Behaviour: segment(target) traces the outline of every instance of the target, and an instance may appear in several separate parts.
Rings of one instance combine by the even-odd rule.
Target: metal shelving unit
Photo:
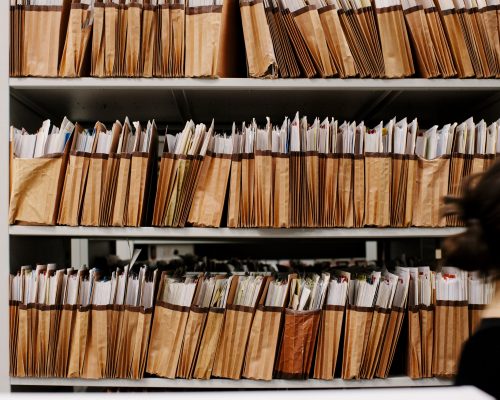
[[[97,239],[122,239],[194,241],[218,241],[303,238],[312,239],[351,239],[440,238],[462,232],[462,228],[265,229],[195,228],[113,228],[42,226],[8,226],[9,183],[8,162],[8,129],[10,124],[23,125],[29,130],[38,128],[42,118],[50,117],[54,122],[66,115],[72,120],[84,123],[94,122],[98,118],[105,122],[129,115],[131,119],[145,120],[155,117],[159,123],[175,130],[187,119],[206,122],[215,116],[217,128],[224,129],[234,121],[242,121],[253,116],[261,120],[268,115],[275,120],[293,114],[298,108],[303,114],[373,121],[398,115],[418,116],[422,126],[467,118],[471,113],[477,118],[496,119],[500,100],[500,80],[456,79],[345,79],[264,80],[243,78],[231,79],[129,79],[125,78],[105,79],[88,78],[72,79],[9,78],[9,61],[6,56],[0,63],[0,128],[3,132],[0,158],[3,162],[0,177],[0,252],[3,264],[10,266],[10,238],[46,238],[55,237]],[[8,378],[8,329],[3,329],[0,337],[0,391],[11,391],[11,385],[30,386],[85,386],[204,389],[231,389],[340,388],[438,386],[451,385],[450,380],[436,378],[415,380],[405,377],[393,377],[386,379],[343,381],[339,379],[331,381],[308,380],[304,381],[276,380],[268,382],[245,380],[234,381],[220,379],[202,380],[172,380],[156,378],[146,378],[138,381],[117,379],[93,380],[76,379]],[[8,278],[0,279],[0,292],[4,292],[4,301],[0,301],[0,325],[6,327],[9,322],[7,302]],[[0,36],[0,46],[7,50],[9,45],[9,11],[4,4],[4,12],[0,14],[0,22],[5,34]]]

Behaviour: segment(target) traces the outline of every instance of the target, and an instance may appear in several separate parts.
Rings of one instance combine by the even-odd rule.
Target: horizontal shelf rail
[[[491,91],[500,89],[500,80],[494,79],[424,79],[420,78],[398,79],[282,79],[270,80],[246,78],[223,78],[217,79],[185,78],[99,78],[84,77],[83,78],[9,78],[9,84],[11,89],[56,89],[65,90],[72,89],[89,90],[100,89],[153,90],[172,89],[187,90],[191,89],[200,90],[206,89],[211,90],[217,89],[226,90],[263,90],[267,91],[278,90],[379,90],[385,91],[390,90],[400,91],[405,90],[428,90],[432,91],[445,90],[484,90]]]
[[[220,240],[257,239],[290,239],[294,238],[315,239],[346,239],[365,238],[369,239],[384,238],[439,238],[461,233],[464,228],[334,228],[283,229],[269,228],[196,228],[192,227],[182,228],[167,228],[145,227],[132,228],[126,227],[77,227],[55,226],[27,226],[15,225],[9,227],[10,236],[53,236],[95,238],[138,238],[143,239],[147,238],[184,240],[197,239]]]
[[[454,382],[450,379],[430,378],[415,380],[408,377],[392,377],[385,379],[359,380],[347,380],[335,379],[330,381],[326,380],[283,380],[279,379],[270,381],[215,379],[205,380],[198,380],[151,378],[145,378],[140,380],[112,379],[93,380],[83,379],[39,378],[10,378],[11,385],[36,386],[77,386],[102,387],[171,388],[202,389],[317,389],[340,388],[378,388],[401,387],[425,387],[448,386]]]

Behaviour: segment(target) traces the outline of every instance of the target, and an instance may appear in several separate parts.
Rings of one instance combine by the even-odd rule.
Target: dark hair
[[[500,270],[500,161],[496,161],[485,173],[473,175],[467,178],[462,189],[462,194],[458,197],[445,197],[445,205],[443,209],[443,214],[449,216],[457,216],[466,228],[464,232],[446,239],[444,243],[444,256],[447,264],[469,270],[492,271],[496,269]]]

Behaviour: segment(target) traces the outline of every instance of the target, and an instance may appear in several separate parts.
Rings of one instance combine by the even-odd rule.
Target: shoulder
[[[479,329],[465,344],[462,352],[456,379],[456,383],[460,385],[473,385],[491,394],[498,395],[500,392],[500,383],[497,383],[498,377],[498,361],[500,358],[500,342],[498,339],[500,336],[500,318],[483,320]]]

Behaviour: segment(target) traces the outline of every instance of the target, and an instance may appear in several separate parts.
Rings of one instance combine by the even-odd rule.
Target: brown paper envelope
[[[153,226],[160,226],[161,222],[161,217],[163,213],[165,207],[166,199],[166,190],[167,180],[169,179],[171,167],[173,163],[173,158],[166,158],[167,154],[165,152],[160,159],[160,163],[159,169],[157,189],[155,198],[155,202],[153,216]]]
[[[68,23],[68,27],[64,44],[64,47],[59,67],[59,76],[66,77],[76,77],[81,76],[81,70],[84,54],[87,53],[87,45],[90,37],[91,27],[87,26],[87,17],[89,17],[88,5],[79,3],[72,3]]]
[[[481,321],[483,312],[486,307],[485,305],[477,304],[469,304],[468,309],[469,307],[469,336],[471,336],[475,333],[479,326]]]
[[[321,310],[307,311],[298,311],[286,309],[280,348],[275,370],[276,377],[282,379],[304,379],[308,377],[311,370],[313,356],[319,325]]]
[[[441,74],[444,78],[456,76],[457,72],[448,42],[446,38],[445,31],[437,9],[435,7],[426,9],[424,11],[428,24],[429,30],[433,45],[436,51],[436,57]]]
[[[381,356],[383,343],[389,319],[391,309],[381,309],[376,306],[373,314],[372,321],[361,365],[360,376],[365,379],[371,379],[375,376],[376,368],[379,362]]]
[[[320,153],[318,156],[318,189],[317,197],[318,207],[318,223],[317,221],[318,226],[324,226],[325,217],[326,211],[325,207],[326,179],[326,163],[327,155]]]
[[[184,172],[184,176],[182,186],[176,204],[173,221],[173,227],[184,227],[187,221],[194,196],[196,185],[200,175],[204,157],[200,156],[188,157],[188,163]]]
[[[338,191],[337,185],[338,179],[338,172],[339,158],[333,154],[327,154],[325,161],[325,185],[323,205],[323,210],[324,216],[322,224],[323,227],[334,227],[336,224],[336,218],[337,210],[336,210]]]
[[[28,376],[36,376],[37,362],[38,358],[36,354],[37,344],[38,334],[37,336],[38,328],[38,311],[36,308],[36,304],[28,304],[28,347],[27,366]]]
[[[483,155],[475,154],[472,159],[471,173],[472,175],[481,173],[485,171],[486,160],[485,155]]]
[[[289,37],[282,12],[278,8],[274,8],[268,12],[274,17],[276,25],[276,31],[280,46],[275,46],[275,51],[279,54],[277,49],[281,47],[283,54],[283,58],[285,58],[287,67],[288,77],[292,78],[296,78],[301,75],[301,71],[299,65],[299,61],[296,56],[294,50],[293,45],[291,41],[291,37]],[[280,76],[285,77],[285,76],[280,68]],[[276,43],[275,39],[273,37],[273,43]]]
[[[370,226],[376,226],[385,227],[390,225],[390,211],[391,179],[391,157],[387,154],[366,153],[365,156],[365,225]]]
[[[364,62],[366,50],[364,47],[365,43],[358,34],[359,28],[351,10],[345,11],[339,8],[338,13],[342,28],[345,34],[348,45],[352,53],[356,70],[359,73],[360,77],[365,77],[370,76],[370,73],[368,63]]]
[[[376,372],[376,376],[380,378],[388,378],[389,373],[397,345],[404,319],[405,309],[401,308],[393,307],[390,314],[385,335],[383,341],[379,361]]]
[[[107,358],[106,376],[110,378],[116,378],[117,363],[119,358],[118,354],[119,344],[118,346],[119,334],[122,330],[122,323],[125,312],[125,307],[122,305],[114,305],[107,309],[108,314],[107,318],[108,322],[108,335]]]
[[[47,376],[55,376],[56,370],[56,362],[58,355],[59,350],[58,345],[58,340],[59,330],[61,326],[62,305],[53,306],[50,312],[50,324],[49,345],[49,349],[47,367]],[[62,290],[62,278],[57,284],[61,288],[57,290]]]
[[[131,155],[125,154],[121,154],[118,169],[118,174],[116,188],[116,193],[115,202],[112,215],[112,226],[125,226],[126,221],[125,217],[128,209],[129,188],[130,182],[130,175]]]
[[[385,76],[389,78],[398,78],[410,76],[413,69],[413,62],[411,58],[411,53],[408,55],[408,37],[404,23],[401,23],[403,16],[401,6],[377,9],[376,11],[385,69]],[[408,59],[410,65],[406,64]]]
[[[335,374],[335,369],[339,352],[339,348],[345,307],[341,306],[328,306],[328,304],[322,312],[317,348],[316,349],[316,356],[313,375],[315,379],[321,379],[332,380]]]
[[[242,172],[242,164],[241,155],[233,155],[231,162],[231,167],[229,189],[228,211],[227,224],[228,227],[239,227],[241,219],[241,194]]]
[[[144,4],[143,7],[142,26],[141,43],[141,50],[140,54],[141,58],[139,72],[140,70],[143,77],[152,77],[154,72],[154,56],[157,51],[156,47],[157,31],[157,12],[158,8],[150,4]]]
[[[25,6],[24,45],[24,75],[28,76],[57,77],[59,62],[59,49],[64,39],[61,33],[60,27],[67,26],[67,19],[68,15],[66,15],[66,21],[63,20],[63,14],[68,14],[70,5],[70,1],[65,1],[62,6]],[[64,36],[66,32],[64,28]]]
[[[80,154],[75,152],[75,153],[70,154],[61,198],[58,219],[58,224],[62,225],[77,226],[80,221],[81,208],[83,204],[84,194],[87,178],[88,170],[90,159],[88,155]]]
[[[392,157],[391,176],[392,180],[391,185],[391,195],[390,199],[391,209],[390,226],[403,227],[406,195],[407,171],[407,165],[405,162],[403,155],[393,154]]]
[[[444,302],[438,301],[436,306],[435,315],[435,328],[434,343],[433,366],[433,372],[434,376],[450,377],[457,373],[458,362],[462,346],[465,341],[468,337],[468,311],[467,302]]]
[[[308,227],[317,227],[320,225],[319,204],[319,157],[317,152],[308,152],[305,156],[306,178],[302,181],[305,181],[307,190],[306,193],[307,215]]]
[[[263,1],[254,1],[252,2],[245,2],[240,4],[240,8],[247,60],[248,70],[249,77],[268,77],[273,78],[277,77],[277,65],[270,31],[267,22]]]
[[[450,159],[448,156],[443,156],[433,160],[427,160],[418,158],[418,163],[416,167],[416,181],[414,189],[413,208],[413,226],[442,227],[446,225],[446,219],[441,217],[440,210],[443,197],[447,194],[449,181]]]
[[[168,192],[170,195],[168,198],[168,203],[166,208],[164,217],[166,226],[173,226],[176,213],[177,204],[181,195],[185,174],[193,157],[179,156],[181,157],[176,157],[175,164],[173,171],[173,178],[171,181],[171,189],[169,188]]]
[[[244,358],[252,323],[254,308],[252,307],[229,305],[226,311],[222,330],[215,357],[212,374],[214,376],[232,379],[240,379],[243,367]]]
[[[437,57],[437,51],[433,44],[431,34],[423,8],[420,6],[416,6],[408,9],[404,11],[404,15],[408,28],[409,36],[415,50],[415,54],[421,75],[425,78],[429,78],[436,77],[440,74]]]
[[[107,32],[106,32],[108,17],[108,8],[110,7],[102,2],[95,2],[94,7],[94,19],[92,25],[91,54],[91,76],[102,77],[106,76],[106,67],[107,56],[106,48],[109,52]]]
[[[488,7],[479,10],[480,17],[482,20],[483,28],[486,34],[487,40],[489,41],[491,49],[493,53],[493,60],[496,65],[497,71],[500,69],[500,39],[498,34],[499,24],[497,15],[497,11],[495,8],[491,9]]]
[[[475,73],[471,59],[469,54],[464,36],[460,26],[459,18],[455,11],[456,10],[447,10],[441,13],[441,18],[443,22],[443,25],[446,32],[451,52],[458,74],[460,78],[472,77]]]
[[[344,335],[343,362],[341,375],[343,379],[359,379],[363,355],[365,351],[371,326],[373,313],[373,308],[348,306],[347,311]]]
[[[202,337],[208,313],[208,308],[204,308],[192,306],[190,310],[188,319],[182,344],[182,349],[177,370],[177,377],[181,378],[190,379],[192,378],[195,366],[196,357],[199,351]]]
[[[74,316],[75,320],[72,331],[70,342],[67,372],[67,378],[77,378],[82,376],[86,353],[87,340],[89,332],[89,319],[90,311],[89,307],[79,307]]]
[[[92,43],[92,56],[96,64],[93,75],[100,77],[110,77],[115,76],[117,65],[116,61],[118,56],[118,43],[119,15],[119,11],[118,6],[111,2],[105,4],[101,3],[98,11],[100,15],[98,25],[96,25],[96,21],[94,16]],[[96,28],[98,28],[99,35],[96,37]]]
[[[37,304],[35,309],[37,313],[37,336],[35,344],[35,368],[34,373],[36,377],[44,377],[45,375],[47,356],[48,345],[49,323],[49,309],[43,305]]]
[[[272,194],[272,157],[270,152],[259,152],[261,151],[255,153],[255,180],[254,203],[256,226],[261,227],[271,227]]]
[[[407,364],[407,375],[412,379],[417,379],[422,378],[422,366],[423,356],[422,352],[424,343],[423,340],[420,322],[420,317],[418,307],[408,309],[408,341]]]
[[[262,380],[271,380],[272,378],[277,349],[281,322],[281,317],[283,309],[280,307],[268,307],[260,305],[257,309],[253,320],[248,342],[245,358],[243,377],[251,379]]]
[[[452,196],[458,196],[461,194],[462,190],[463,181],[465,177],[465,163],[466,155],[457,153],[453,153],[451,157],[450,164],[449,187],[448,194]],[[460,226],[460,222],[457,216],[447,216],[447,226]]]
[[[300,182],[300,166],[301,162],[300,153],[296,152],[291,152],[290,155],[289,173],[290,179],[289,183],[290,211],[290,227],[300,227],[301,223],[298,212],[301,208],[299,195],[301,187]]]
[[[331,77],[338,72],[332,62],[320,18],[315,6],[309,5],[292,13],[293,18],[305,42],[317,69],[322,77]]]
[[[134,356],[135,346],[137,335],[137,329],[139,317],[138,307],[124,306],[122,313],[123,315],[120,322],[120,329],[118,333],[118,343],[122,344],[117,348],[116,357],[116,372],[115,374],[117,378],[128,379],[131,377],[132,363]]]
[[[189,313],[189,307],[182,307],[168,304],[161,302],[157,302],[156,304],[149,346],[149,351],[146,371],[162,377],[175,378],[181,351],[181,347]]]
[[[144,374],[146,362],[146,356],[148,348],[148,342],[150,334],[152,311],[152,309],[145,309],[142,307],[127,307],[127,311],[132,314],[134,314],[133,318],[128,319],[128,323],[132,326],[133,335],[130,339],[130,350],[131,355],[128,379],[142,379]]]
[[[84,378],[97,379],[104,378],[106,370],[107,346],[107,329],[102,328],[107,326],[107,313],[106,306],[93,306],[90,311],[89,326],[87,341],[85,349],[85,359],[81,376]]]
[[[208,226],[219,227],[221,220],[230,168],[230,156],[218,156],[209,152],[203,159],[196,161],[198,170],[196,178],[192,180],[192,184],[190,188],[190,203],[186,208],[186,212],[190,209],[188,222],[196,226]]]
[[[419,314],[420,314],[421,337],[422,347],[422,377],[424,378],[433,376],[433,359],[435,330],[434,317],[435,310],[433,306],[428,307],[420,306]]]
[[[300,166],[300,188],[299,193],[301,208],[302,209],[297,211],[299,212],[300,226],[305,227],[309,227],[313,226],[313,211],[311,207],[310,192],[313,191],[308,189],[310,184],[312,187],[312,180],[309,175],[309,172],[311,169],[308,164],[309,164],[309,158],[306,152],[301,152],[300,155],[301,159]]]
[[[177,191],[178,183],[177,184],[178,177],[177,177],[182,160],[181,157],[177,156],[171,158],[166,156],[166,159],[164,164],[166,168],[165,173],[164,189],[165,195],[165,202],[160,214],[158,215],[161,226],[170,226],[172,223],[173,214],[172,207],[175,207],[175,200],[177,195]],[[170,204],[174,201],[173,205]]]
[[[207,320],[200,345],[197,357],[196,364],[193,374],[194,379],[208,379],[211,377],[217,348],[221,334],[224,318],[224,309],[215,308],[211,308],[208,315]]]
[[[108,163],[108,156],[104,154],[92,154],[89,165],[88,174],[85,193],[83,201],[82,210],[81,225],[88,226],[99,226],[99,219],[101,211],[101,199],[104,189],[103,187],[106,170]]]
[[[16,301],[10,301],[9,304],[9,355],[10,353],[9,362],[9,376],[16,376],[17,372],[17,352],[19,332],[19,323],[18,314],[20,302]]]
[[[141,71],[139,70],[141,45],[141,34],[142,4],[133,2],[128,5],[126,12],[127,14],[127,32],[125,52],[125,58],[124,75],[132,77],[140,76]]]
[[[265,6],[265,14],[270,33],[271,38],[277,65],[276,77],[277,76],[285,78],[291,77],[293,68],[295,67],[295,71],[300,74],[289,40],[281,24],[281,21],[273,10],[271,3]]]
[[[338,11],[333,6],[329,5],[318,10],[318,12],[324,32],[326,41],[332,58],[341,78],[344,78],[356,76],[357,73],[353,56],[350,49],[339,18]]]
[[[354,225],[354,178],[354,155],[344,154],[339,157],[338,179],[337,183],[338,190],[337,198],[338,204],[338,214],[337,225],[340,227],[353,227]]]
[[[66,160],[65,156],[59,155],[53,157],[30,159],[13,158],[12,187],[10,200],[9,219],[9,224],[22,223],[48,225],[54,225],[57,219],[60,196],[65,174]]]
[[[418,163],[416,157],[414,156],[405,155],[404,161],[407,166],[406,193],[405,197],[404,214],[404,227],[408,227],[412,225],[413,217],[413,208],[414,192],[416,176],[417,164]]]
[[[374,12],[372,6],[367,6],[355,11],[354,15],[358,20],[361,34],[363,35],[367,44],[366,48],[372,68],[374,76],[379,77],[385,76],[384,69],[384,61],[380,41],[376,31],[375,25]]]
[[[28,372],[28,358],[30,353],[29,344],[30,341],[29,338],[30,333],[28,329],[29,325],[28,321],[29,315],[28,309],[24,304],[20,304],[18,308],[18,334],[16,354],[16,367],[15,376],[20,377],[24,377],[29,376]]]
[[[127,215],[127,226],[140,226],[142,223],[144,215],[144,210],[146,190],[146,186],[148,179],[148,175],[149,153],[134,153],[131,160],[130,177],[130,186],[128,194]]]
[[[241,227],[255,227],[254,212],[254,203],[255,177],[254,170],[255,160],[253,154],[246,154],[242,156],[241,167]]]
[[[170,68],[170,60],[172,41],[171,37],[172,33],[170,12],[171,12],[169,3],[159,6],[159,21],[161,21],[158,26],[159,36],[159,49],[160,53],[159,66],[156,76],[163,77],[171,76],[169,68]]]
[[[309,53],[307,46],[292,16],[288,10],[281,10],[282,20],[289,38],[293,46],[296,58],[299,62],[303,75],[308,78],[314,77],[318,72],[313,62],[312,57]]]
[[[354,224],[355,227],[363,227],[365,224],[365,158],[361,155],[355,155],[353,162],[353,202]]]
[[[482,65],[485,72],[485,76],[489,77],[493,77],[497,76],[499,69],[494,46],[495,44],[490,40],[485,22],[483,10],[473,8],[467,11],[470,17],[474,30],[474,36],[476,40],[476,46],[480,56]]]
[[[171,75],[174,77],[184,77],[185,44],[184,30],[185,24],[185,12],[184,5],[179,4],[175,4],[171,6],[170,16],[171,18],[171,30],[172,44],[170,48],[170,57],[172,66],[171,69]]]
[[[186,12],[185,73],[185,77],[215,77],[217,73],[221,26],[223,6],[202,6],[200,7],[187,7]]]
[[[274,213],[274,222],[273,226],[276,228],[288,228],[290,225],[289,214],[290,216],[290,157],[286,154],[274,154],[273,157],[276,164],[274,179],[274,188],[273,199],[274,203],[273,207]]]

